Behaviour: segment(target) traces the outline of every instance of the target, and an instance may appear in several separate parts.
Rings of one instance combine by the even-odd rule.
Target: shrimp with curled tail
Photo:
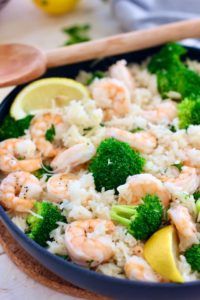
[[[195,244],[199,243],[197,229],[187,208],[181,205],[177,205],[173,207],[171,207],[168,211],[168,215],[170,219],[175,226],[178,232],[180,242],[179,247],[181,251],[183,251],[194,244]]]
[[[127,66],[127,62],[125,60],[121,60],[113,64],[109,69],[109,74],[111,78],[114,78],[124,83],[124,84],[128,89],[131,94],[135,87],[135,83],[133,77],[132,77],[130,72]]]
[[[128,259],[127,260],[124,267],[125,273],[128,278],[132,280],[137,280],[149,282],[158,282],[160,281],[158,277],[154,272],[148,263],[141,257],[135,256],[133,256]]]
[[[96,103],[97,107],[102,108],[104,112],[104,119],[106,120],[110,120],[113,116],[122,117],[126,115],[129,111],[130,109],[130,105],[131,97],[129,92],[127,88],[124,84],[124,83],[116,79],[112,78],[104,78],[102,79],[96,79],[92,85],[90,86],[92,96]]]
[[[94,155],[96,151],[96,150],[95,146],[91,143],[82,143],[75,145],[62,152],[61,152],[53,159],[51,163],[51,167],[56,171],[54,172],[69,172],[69,171],[77,166],[89,161]]]
[[[168,100],[164,101],[160,104],[155,109],[151,110],[142,110],[141,115],[143,117],[149,121],[150,122],[158,124],[164,121],[169,123],[170,122],[175,118],[177,117],[177,108],[176,104],[172,101],[171,100]]]
[[[36,155],[36,148],[35,143],[28,139],[18,138],[12,138],[2,141],[0,144],[0,170],[6,173],[8,173],[18,171],[22,171],[33,172],[41,167],[41,158],[37,156]]]
[[[172,192],[176,190],[178,190],[192,194],[198,189],[200,182],[199,173],[198,175],[197,169],[196,169],[192,167],[184,166],[178,177],[174,178],[163,178],[162,180],[164,181],[165,185],[170,192]]]
[[[155,136],[149,132],[144,131],[133,133],[127,131],[112,127],[108,128],[107,127],[105,133],[106,137],[112,137],[120,141],[128,143],[131,147],[132,148],[141,152],[149,154],[153,152],[157,145],[157,141]]]
[[[48,197],[52,202],[56,202],[57,203],[61,202],[69,197],[68,185],[71,180],[74,180],[78,178],[74,174],[66,173],[60,173],[54,175],[48,180],[47,185],[47,193]]]
[[[26,212],[32,208],[36,200],[38,200],[42,192],[42,188],[38,179],[34,176],[27,172],[20,171],[11,173],[6,177],[2,181],[0,185],[0,204],[6,208],[6,209],[11,210],[18,212]]]
[[[44,114],[36,116],[32,119],[30,127],[30,132],[32,139],[35,143],[37,147],[37,148],[41,153],[43,157],[47,158],[51,158],[57,155],[59,151],[52,142],[46,139],[46,135],[47,131],[48,130],[52,129],[54,131],[55,129],[55,134],[63,129],[64,123],[63,119],[62,119],[61,115],[53,113],[44,113]]]
[[[135,175],[128,177],[127,181],[125,184],[118,187],[119,197],[119,203],[123,204],[132,205],[136,205],[140,203],[142,198],[146,196],[148,194],[154,194],[158,196],[160,200],[164,207],[168,207],[171,198],[170,194],[162,182],[151,174],[147,174],[142,174]]]
[[[115,229],[114,224],[110,221],[98,219],[88,219],[90,220],[78,221],[72,222],[71,224],[67,225],[65,235],[65,244],[69,255],[72,260],[78,264],[85,266],[88,266],[88,263],[92,268],[100,264],[109,260],[113,255],[113,249],[112,240],[111,236]],[[95,231],[103,231],[101,235],[95,233]]]

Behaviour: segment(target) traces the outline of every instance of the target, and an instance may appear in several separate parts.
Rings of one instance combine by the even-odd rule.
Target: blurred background
[[[11,1],[0,0],[0,3],[8,2],[3,9],[0,10],[0,43],[5,43],[16,42],[33,44],[44,49],[59,47],[67,42],[68,36],[63,30],[75,25],[81,27],[87,25],[85,31],[78,34],[92,39],[117,33],[120,30],[117,22],[110,13],[109,1],[97,0],[37,0],[9,0]]]

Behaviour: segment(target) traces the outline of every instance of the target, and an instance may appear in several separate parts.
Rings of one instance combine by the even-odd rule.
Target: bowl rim
[[[111,276],[94,271],[83,267],[70,261],[64,259],[50,252],[45,248],[41,246],[34,241],[29,238],[22,230],[18,228],[16,224],[13,222],[4,209],[0,203],[0,221],[2,221],[7,228],[7,230],[13,232],[17,235],[29,245],[49,258],[55,261],[55,262],[62,263],[64,266],[72,268],[76,271],[80,273],[86,274],[90,277],[95,277],[100,280],[106,281],[108,283],[125,285],[126,286],[132,286],[154,288],[158,288],[179,289],[182,287],[191,287],[200,286],[200,280],[185,282],[181,283],[165,282],[151,282],[131,280],[124,278],[120,278]],[[8,100],[17,94],[26,84],[24,85],[16,86],[3,100],[0,104],[0,111],[6,105]],[[200,55],[200,48],[184,46],[189,52],[192,51],[198,52]],[[42,262],[29,252],[30,255],[35,258],[38,262],[42,264]],[[145,49],[148,50],[160,48],[161,47],[152,47],[148,49]],[[141,52],[146,50],[139,50],[136,52]],[[28,251],[21,246],[26,252]],[[121,55],[127,55],[125,53]],[[73,66],[73,64],[69,66]],[[54,273],[53,271],[50,272]]]
[[[18,228],[7,214],[6,212],[0,204],[0,220],[3,219],[3,223],[11,228],[13,232],[15,232],[20,238],[24,240],[30,245],[38,250],[50,258],[58,262],[62,262],[66,267],[70,266],[80,273],[84,273],[90,276],[95,277],[98,279],[102,279],[116,284],[123,284],[128,285],[130,286],[135,285],[139,287],[156,287],[161,288],[159,287],[174,288],[180,288],[183,286],[199,286],[200,284],[200,280],[188,282],[180,283],[169,283],[171,282],[164,283],[160,283],[131,280],[124,278],[119,278],[99,273],[95,271],[82,267],[79,265],[67,260],[65,260],[57,255],[50,252],[45,248],[41,246],[34,241],[29,238],[23,231]],[[35,259],[40,263],[40,262],[36,257]],[[27,252],[25,249],[23,250]],[[30,253],[29,254],[32,256]]]

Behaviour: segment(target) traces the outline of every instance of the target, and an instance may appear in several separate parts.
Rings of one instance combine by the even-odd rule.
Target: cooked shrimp
[[[57,172],[67,172],[74,168],[75,167],[84,163],[90,160],[94,155],[96,151],[95,146],[91,143],[82,143],[73,146],[64,151],[60,153],[55,157],[51,163],[51,167]]]
[[[128,278],[132,280],[137,280],[155,282],[159,282],[159,280],[158,278],[148,263],[141,257],[135,256],[131,256],[126,262],[124,267],[125,273]]]
[[[54,202],[58,202],[58,203],[66,199],[68,199],[69,196],[68,185],[70,181],[75,179],[78,177],[73,174],[67,173],[61,173],[53,175],[48,181],[47,184],[47,194],[49,199]]]
[[[178,232],[179,237],[180,241],[180,245],[179,246],[181,251],[183,251],[189,247],[193,244],[195,244],[199,243],[197,235],[197,229],[187,208],[181,205],[176,205],[178,206],[171,207],[168,211],[168,213],[169,217],[174,224]]]
[[[124,84],[128,89],[130,93],[132,92],[135,86],[134,80],[127,66],[127,62],[125,60],[121,60],[113,64],[109,69],[109,73],[112,79],[113,78],[114,78],[124,83]]]
[[[153,123],[159,123],[164,121],[171,122],[177,115],[177,109],[176,105],[173,101],[167,100],[165,101],[164,101],[160,104],[153,110],[144,110],[141,112],[141,116],[142,116],[149,121]]]
[[[104,110],[105,116],[104,114],[104,119],[109,120],[114,115],[120,117],[122,117],[128,113],[130,109],[130,94],[127,88],[123,83],[116,79],[110,78],[105,78],[103,79],[99,79],[95,80],[93,84],[91,86],[91,90],[92,96],[96,103],[97,107],[101,108]]]
[[[78,221],[73,222],[67,226],[65,234],[65,242],[67,249],[67,251],[71,259],[78,264],[83,265],[89,265],[93,267],[98,265],[109,260],[113,255],[113,250],[111,236],[115,228],[114,224],[110,221],[98,219],[88,219],[90,220]],[[99,235],[98,231],[104,232],[100,235]]]
[[[29,210],[33,207],[35,201],[38,200],[41,194],[42,190],[39,180],[34,176],[27,172],[19,171],[11,173],[6,177],[2,181],[0,185],[0,203],[7,209],[19,212],[25,212]]]
[[[152,175],[150,174],[138,174],[140,175],[135,175],[128,177],[127,182],[123,185],[119,186],[117,190],[119,191],[119,202],[123,204],[134,205],[140,203],[142,198],[146,196],[148,194],[156,194],[159,198],[164,206],[166,207],[169,205],[170,199],[170,194],[167,189],[161,181]]]
[[[199,149],[191,148],[193,149],[189,148],[185,150],[186,158],[184,161],[184,164],[187,166],[193,167],[197,168],[198,171],[200,168],[200,151]]]
[[[106,137],[111,137],[115,138],[120,141],[128,143],[132,148],[137,150],[143,153],[147,153],[148,154],[153,152],[157,145],[157,141],[155,136],[149,132],[144,131],[133,133],[127,131],[112,127],[108,128],[106,128],[105,135],[106,133]]]
[[[3,172],[8,173],[16,171],[23,171],[32,172],[39,169],[41,166],[41,159],[38,157],[36,157],[36,147],[34,143],[30,140],[21,138],[15,139],[17,138],[13,138],[11,139],[7,139],[0,143],[0,168]]]
[[[165,186],[169,189],[167,190],[176,190],[178,189],[187,193],[192,194],[198,189],[200,183],[200,179],[196,169],[191,167],[185,166],[184,166],[178,177],[174,178],[164,178],[163,181],[165,182]]]
[[[63,126],[63,120],[61,116],[62,115],[51,113],[45,113],[37,116],[32,119],[30,129],[31,136],[37,147],[37,148],[45,158],[52,157],[56,156],[59,150],[55,147],[52,142],[46,140],[45,135],[48,129],[52,128],[53,125],[56,132],[60,131]]]

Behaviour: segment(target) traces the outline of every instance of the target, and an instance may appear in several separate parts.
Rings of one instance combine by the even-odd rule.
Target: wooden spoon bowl
[[[42,75],[46,70],[46,55],[40,50],[34,47],[28,45],[14,44],[10,44],[6,45],[1,45],[0,48],[0,87],[4,86],[20,84],[29,81]]]

